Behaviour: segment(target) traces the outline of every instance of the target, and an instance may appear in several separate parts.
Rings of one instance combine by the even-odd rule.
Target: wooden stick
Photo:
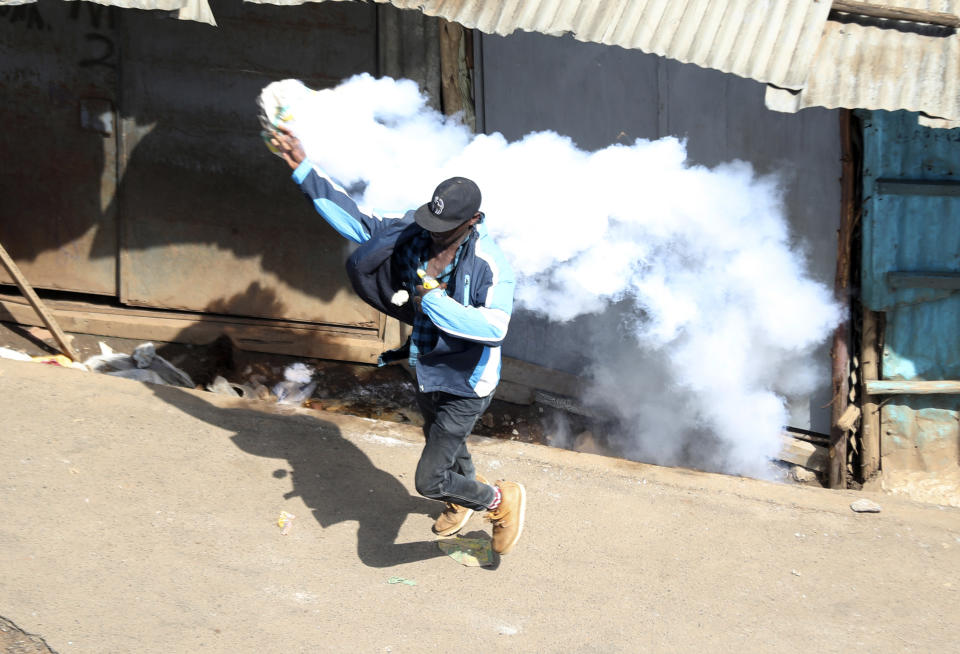
[[[865,380],[866,391],[872,395],[922,394],[951,394],[960,395],[960,380],[946,380],[924,381],[902,380]]]
[[[441,87],[442,107],[444,114],[451,115],[464,110],[464,103],[459,91],[458,78],[460,43],[463,36],[463,27],[457,23],[440,20]]]
[[[953,14],[926,10],[897,7],[886,5],[875,5],[857,1],[835,0],[832,4],[832,9],[837,11],[864,16],[944,26],[955,28],[960,27],[960,17]]]
[[[79,361],[78,357],[72,348],[66,336],[23,275],[19,268],[0,243],[0,261],[8,273],[14,280],[19,289],[39,316],[48,330],[52,333],[64,354],[74,361]]]
[[[855,172],[853,168],[851,127],[853,114],[848,110],[841,110],[840,115],[840,131],[842,150],[841,206],[834,293],[836,300],[845,310],[844,321],[835,328],[831,352],[832,364],[832,391],[829,461],[827,469],[830,488],[845,488],[847,480],[847,434],[839,425],[839,421],[846,411],[849,400],[850,359],[849,314],[849,288],[853,225],[855,216],[854,203],[854,190]]]
[[[881,451],[880,442],[880,414],[878,401],[867,390],[867,384],[879,379],[879,358],[876,314],[865,307],[862,313],[863,317],[861,343],[861,378],[862,383],[861,410],[861,452],[860,471],[862,480],[867,481],[879,471]]]
[[[440,19],[440,55],[442,112],[447,115],[462,114],[463,121],[473,131],[476,127],[475,107],[470,91],[469,67],[472,56],[472,40],[469,32],[461,24]]]

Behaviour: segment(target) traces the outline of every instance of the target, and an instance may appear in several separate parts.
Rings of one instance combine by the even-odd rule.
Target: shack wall
[[[690,162],[710,166],[735,159],[749,161],[760,174],[780,173],[785,183],[789,219],[797,250],[807,258],[813,277],[832,288],[836,264],[836,233],[840,217],[840,151],[839,118],[835,110],[808,109],[792,115],[773,112],[764,107],[764,84],[631,50],[530,33],[516,33],[508,37],[480,36],[481,76],[478,85],[484,132],[501,132],[511,140],[533,131],[550,129],[569,136],[583,149],[598,149],[614,143],[673,136],[686,139]],[[617,316],[615,308],[606,316],[582,318],[561,326],[527,313],[517,313],[505,348],[509,356],[577,373],[586,365],[581,345],[592,332],[607,329]],[[828,432],[831,372],[829,346],[825,343],[815,356],[819,364],[819,390],[813,397],[791,398],[792,425]]]
[[[880,363],[880,379],[895,381],[931,381],[960,379],[960,341],[957,337],[957,326],[960,321],[960,292],[957,281],[960,271],[960,129],[931,129],[917,124],[917,114],[906,112],[862,112],[864,152],[863,193],[863,255],[862,270],[863,302],[869,310],[883,313],[885,325]],[[925,473],[934,479],[960,481],[960,394],[937,395],[893,395],[883,399],[880,411],[880,453],[885,485],[917,494]],[[899,285],[890,278],[897,273],[944,276],[946,283],[917,279],[915,284]],[[960,496],[955,485],[949,501],[960,506]]]

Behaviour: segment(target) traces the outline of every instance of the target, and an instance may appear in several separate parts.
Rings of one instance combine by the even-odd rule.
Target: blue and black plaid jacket
[[[430,238],[427,232],[421,232],[405,243],[402,247],[395,249],[394,257],[400,268],[400,276],[412,299],[416,295],[416,287],[423,282],[419,277],[418,270],[426,270],[429,257]],[[416,366],[421,353],[428,353],[434,348],[441,332],[423,312],[415,312],[412,333],[410,338],[408,360],[412,367]],[[461,243],[452,261],[437,278],[438,282],[449,284],[452,274],[456,268],[464,248]]]

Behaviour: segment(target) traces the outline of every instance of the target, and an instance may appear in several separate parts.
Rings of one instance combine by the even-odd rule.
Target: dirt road
[[[527,527],[517,548],[493,569],[464,567],[438,551],[429,528],[438,506],[414,493],[412,479],[421,436],[413,427],[301,410],[279,413],[275,407],[29,363],[0,361],[0,448],[0,614],[59,652],[429,652],[440,651],[549,652],[957,652],[960,629],[960,511],[869,494],[884,507],[880,514],[853,514],[848,505],[861,494],[791,486],[655,467],[515,442],[479,440],[473,447],[481,473],[525,482],[530,496]],[[275,521],[282,510],[296,515],[290,534],[283,536]],[[476,536],[490,528],[476,517],[465,530]],[[388,583],[395,576],[415,583]]]

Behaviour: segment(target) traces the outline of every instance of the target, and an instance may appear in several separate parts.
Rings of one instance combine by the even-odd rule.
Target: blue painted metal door
[[[960,271],[960,130],[929,129],[918,124],[916,114],[905,112],[858,112],[863,121],[864,150],[863,171],[863,239],[862,284],[864,305],[871,310],[885,313],[886,321],[880,374],[884,380],[960,380],[960,290],[956,289]],[[932,471],[957,468],[960,455],[960,395],[893,395],[881,408],[881,463],[885,474],[892,469]]]

